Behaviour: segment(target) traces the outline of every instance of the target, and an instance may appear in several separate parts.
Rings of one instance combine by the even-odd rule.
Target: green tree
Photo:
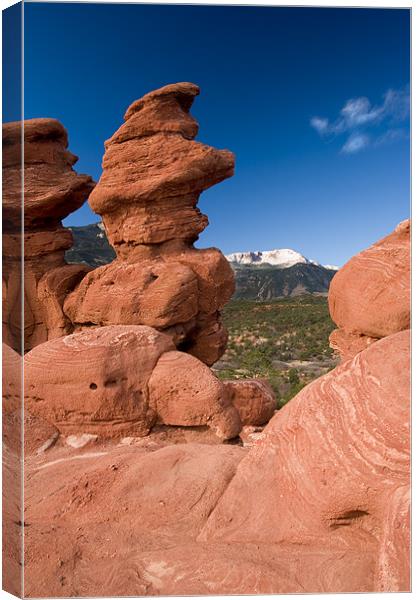
[[[289,371],[289,382],[292,386],[300,383],[300,380],[298,372],[296,368],[291,368]]]

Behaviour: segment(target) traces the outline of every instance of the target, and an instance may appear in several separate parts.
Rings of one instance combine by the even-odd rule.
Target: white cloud
[[[341,118],[338,124],[342,126],[343,129],[353,129],[359,126],[379,120],[383,113],[383,107],[377,107],[371,108],[371,104],[368,98],[364,97],[354,99],[349,99],[341,111]]]
[[[403,129],[398,128],[396,129],[390,129],[381,135],[376,138],[374,144],[376,146],[386,145],[397,141],[398,140],[405,139],[409,138],[407,132]]]
[[[344,145],[341,150],[342,153],[352,154],[357,152],[363,149],[369,145],[369,137],[365,135],[361,134],[352,134],[348,139]]]
[[[337,118],[332,123],[328,118],[316,116],[310,120],[310,124],[322,137],[337,136],[343,134],[350,134],[342,149],[342,153],[353,153],[362,149],[366,146],[377,146],[395,141],[403,137],[404,130],[392,128],[391,126],[406,120],[409,116],[410,104],[409,85],[400,90],[390,89],[384,94],[382,104],[373,106],[367,97],[360,97],[349,99],[341,109]],[[372,144],[369,130],[377,126],[381,128],[386,127],[387,131],[380,134]]]
[[[404,90],[395,90],[389,89],[384,96],[384,113],[391,117],[392,121],[398,122],[403,121],[408,118],[410,110],[410,100],[409,85]]]
[[[317,130],[320,134],[325,133],[328,127],[329,123],[328,119],[326,119],[318,117],[313,117],[310,121],[311,126]]]

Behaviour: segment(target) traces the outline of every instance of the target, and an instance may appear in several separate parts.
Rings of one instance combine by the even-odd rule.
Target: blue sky
[[[236,176],[203,193],[198,206],[209,216],[210,224],[198,241],[198,247],[218,246],[225,252],[291,247],[323,263],[342,264],[351,256],[392,230],[398,222],[409,216],[409,118],[407,113],[410,75],[409,52],[409,12],[405,10],[146,5],[54,4],[25,4],[25,118],[56,117],[68,128],[71,150],[81,158],[74,168],[100,178],[103,143],[121,123],[126,106],[148,91],[176,81],[193,81],[202,87],[192,111],[200,124],[199,141],[236,152]],[[86,205],[64,221],[68,225],[86,224],[98,220]]]

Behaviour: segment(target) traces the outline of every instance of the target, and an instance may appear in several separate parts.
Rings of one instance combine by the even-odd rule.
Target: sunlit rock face
[[[304,389],[274,416],[251,450],[232,445],[174,444],[161,440],[130,446],[108,443],[93,450],[56,449],[55,454],[31,458],[27,468],[26,505],[27,530],[26,589],[29,596],[87,596],[117,594],[146,595],[298,593],[398,591],[410,590],[409,567],[410,535],[409,510],[410,445],[409,440],[409,331],[403,331],[378,341]],[[124,327],[132,344],[135,329],[153,337],[153,351],[145,354],[154,365],[149,381],[148,405],[168,421],[196,416],[198,403],[189,400],[201,394],[206,408],[215,406],[218,389],[201,371],[192,379],[190,357],[177,351],[168,337],[145,327]],[[140,380],[134,376],[132,354],[138,354],[133,345],[121,351],[124,335],[114,325],[64,337],[68,354],[83,347],[91,360],[79,360],[80,388],[86,399],[69,415],[91,426],[91,410],[95,408],[97,431],[106,429],[104,406],[93,405],[93,394],[105,384],[101,358],[94,367],[93,355],[104,350],[97,347],[98,337],[107,329],[105,353],[119,356],[117,366],[132,367],[125,383],[127,389],[143,383],[148,372],[144,367]],[[42,410],[62,411],[69,403],[55,378],[45,397],[38,397],[35,388],[32,403]],[[42,359],[61,339],[40,345],[26,356],[36,373],[42,376]],[[106,406],[120,417],[122,404],[108,393]],[[84,390],[94,370],[98,389]],[[126,396],[127,409],[134,406]],[[65,379],[69,370],[61,369]]]
[[[67,265],[64,258],[65,251],[72,246],[72,233],[61,225],[61,220],[82,205],[95,185],[90,176],[77,174],[72,167],[79,159],[67,150],[68,144],[67,132],[58,120],[44,118],[27,120],[22,122],[5,123],[3,127],[3,340],[20,352],[23,326],[24,350],[28,350],[40,343],[71,331],[72,325],[62,311],[63,299],[89,269],[84,265]],[[24,299],[24,323],[20,324],[22,295]],[[22,140],[24,140],[24,168],[22,173]],[[24,290],[21,289],[22,269],[24,265]],[[25,262],[22,266],[22,251]]]
[[[109,240],[118,255],[113,262],[88,274],[65,302],[65,313],[77,328],[115,324],[148,325],[170,334],[178,349],[183,349],[211,365],[223,354],[227,340],[227,334],[221,323],[219,311],[233,294],[234,288],[233,272],[224,256],[216,249],[197,250],[192,246],[209,221],[197,208],[198,197],[202,191],[232,175],[234,170],[234,155],[226,150],[219,150],[194,141],[199,126],[188,111],[200,89],[192,83],[176,83],[152,92],[132,104],[126,111],[124,123],[106,143],[102,176],[89,200],[92,209],[101,216]]]
[[[406,330],[384,338],[309,385],[276,414],[264,431],[263,437],[240,464],[235,477],[208,520],[199,537],[199,541],[210,542],[292,545],[316,551],[325,548],[332,551],[335,561],[341,550],[349,548],[368,565],[373,581],[366,583],[362,572],[351,573],[343,585],[345,591],[360,589],[360,578],[366,590],[406,590],[409,586],[409,522],[408,518],[410,471],[410,332]],[[327,592],[337,589],[338,570],[329,562],[326,568]]]
[[[410,221],[406,220],[399,224],[393,232],[370,247],[352,258],[337,272],[331,282],[329,290],[329,306],[331,317],[340,329],[332,333],[329,344],[340,353],[343,360],[350,358],[376,340],[406,329],[410,328]]]
[[[230,380],[222,381],[233,404],[238,411],[243,425],[251,426],[260,426],[266,424],[272,417],[277,407],[277,403],[274,392],[272,388],[266,379],[242,379],[238,380]]]
[[[105,327],[93,328],[49,341],[41,344],[25,355],[25,406],[34,415],[48,422],[63,434],[86,434],[98,436],[102,439],[120,439],[127,436],[142,437],[147,435],[156,423],[177,426],[202,426],[212,429],[220,439],[235,438],[241,430],[241,420],[223,385],[206,365],[196,358],[176,350],[171,337],[147,326],[114,325]]]

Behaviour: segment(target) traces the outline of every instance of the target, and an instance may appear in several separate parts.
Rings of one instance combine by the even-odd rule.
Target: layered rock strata
[[[125,113],[125,122],[105,144],[102,177],[89,199],[92,209],[101,216],[109,240],[118,255],[113,262],[88,274],[66,300],[64,306],[65,313],[78,330],[86,327],[118,324],[151,326],[169,334],[178,349],[185,350],[210,366],[223,354],[227,340],[227,334],[221,323],[219,311],[233,294],[234,288],[233,272],[224,256],[216,249],[197,250],[192,246],[208,223],[207,217],[197,209],[200,192],[234,174],[234,155],[227,150],[219,150],[194,141],[199,126],[188,111],[200,89],[192,83],[177,83],[152,92],[132,104]]]
[[[306,387],[274,416],[263,432],[255,429],[274,411],[270,389],[264,382],[219,382],[208,367],[221,353],[226,338],[217,314],[233,285],[221,254],[213,249],[198,251],[191,245],[207,222],[195,207],[200,191],[231,173],[233,157],[192,141],[198,129],[188,110],[199,88],[190,84],[176,84],[149,94],[128,108],[126,122],[107,144],[103,176],[91,203],[102,216],[118,257],[114,263],[85,276],[62,265],[58,222],[64,206],[55,200],[72,197],[73,174],[48,203],[40,192],[44,166],[57,154],[68,167],[72,159],[62,157],[63,133],[46,128],[46,146],[29,136],[29,180],[37,188],[38,200],[28,204],[27,226],[28,248],[39,254],[28,295],[32,303],[27,329],[29,345],[37,345],[25,356],[25,422],[29,432],[25,468],[25,595],[30,596],[173,595],[409,591],[410,370],[408,277],[409,259],[409,224],[403,222],[394,233],[348,263],[329,295],[332,315],[340,329],[332,336],[347,361]],[[244,422],[258,435],[251,449],[221,444],[164,444],[145,437],[156,424],[211,428],[222,441],[236,436]],[[16,414],[19,357],[8,348],[4,365],[13,370],[5,385],[6,417]],[[18,455],[6,430],[11,421],[6,419],[4,474],[7,483],[17,484]],[[6,506],[6,535],[19,537],[21,514],[16,493]],[[10,247],[19,243],[14,199],[6,203]],[[7,569],[19,574],[19,543],[15,543],[6,557]],[[39,142],[42,151],[38,181],[31,153]],[[43,252],[36,234],[43,230],[50,252]],[[70,435],[65,444],[58,442],[45,451],[59,434]],[[52,326],[39,307],[47,300]],[[12,287],[8,277],[6,290],[9,300]],[[47,341],[51,330],[59,338]],[[81,331],[63,336],[72,327]]]
[[[332,280],[329,290],[329,306],[331,317],[339,328],[331,334],[330,345],[339,352],[343,360],[349,359],[378,339],[409,328],[410,322],[410,221],[406,220],[399,224],[393,232],[370,247],[352,258],[338,271]]]
[[[67,265],[64,259],[64,253],[72,244],[72,233],[61,225],[61,220],[82,205],[95,185],[90,176],[77,174],[72,168],[78,158],[67,150],[68,138],[65,128],[56,119],[31,119],[24,122],[23,133],[21,121],[3,124],[3,340],[17,350],[21,351],[22,326],[20,322],[21,274],[22,248],[24,255],[24,321],[23,325],[24,349],[28,350],[40,343],[71,331],[72,327],[62,310],[63,298],[89,270],[85,265]],[[24,141],[24,189],[22,189],[22,134]],[[22,212],[22,191],[24,195],[24,206]]]
[[[410,331],[403,331],[382,339],[326,375],[311,383],[277,413],[263,432],[263,437],[240,464],[236,475],[209,518],[198,539],[202,542],[301,545],[316,551],[320,548],[329,548],[335,557],[347,547],[368,563],[373,580],[369,591],[388,591],[386,586],[405,591],[409,586],[409,572],[405,558],[409,551],[409,522],[406,517],[409,503],[410,461],[409,429],[410,425]],[[345,582],[345,591],[358,589],[354,577],[350,583]],[[335,576],[334,566],[329,564],[327,575],[329,583]],[[327,591],[335,590],[330,583]],[[383,563],[390,574],[384,573]]]

